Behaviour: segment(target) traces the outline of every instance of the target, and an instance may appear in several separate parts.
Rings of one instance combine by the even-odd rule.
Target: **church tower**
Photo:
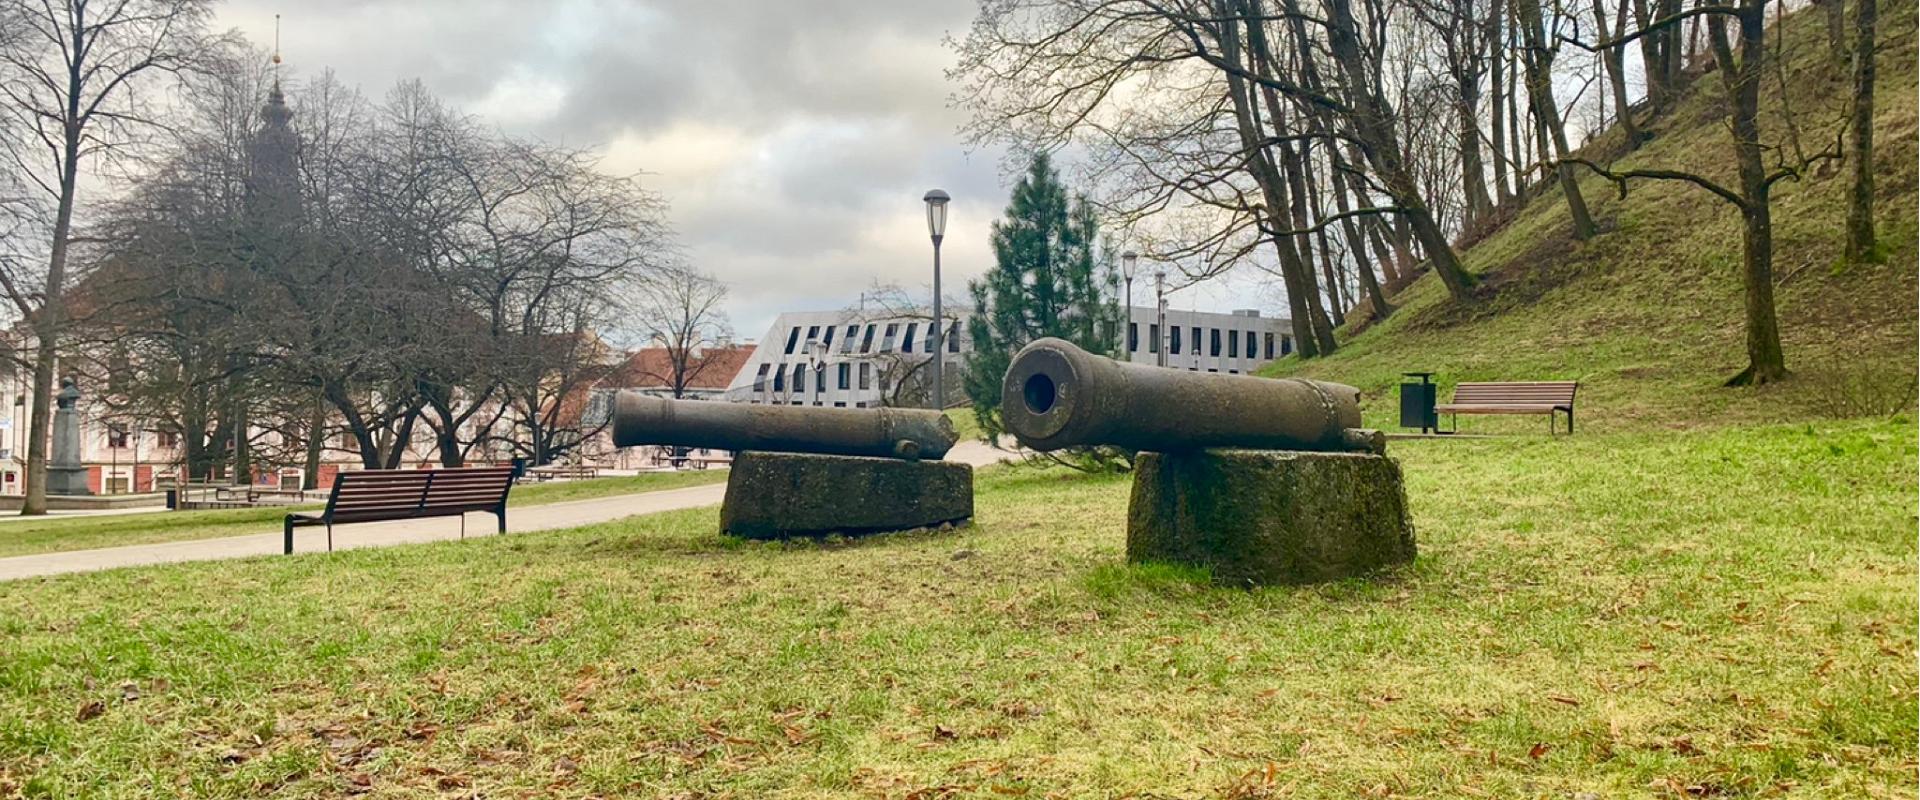
[[[279,76],[278,26],[276,21],[276,47],[272,60],[274,76],[267,101],[261,111],[261,127],[256,132],[250,147],[249,211],[259,220],[275,224],[297,224],[301,208],[298,170],[299,140],[291,125],[294,114],[287,104]]]

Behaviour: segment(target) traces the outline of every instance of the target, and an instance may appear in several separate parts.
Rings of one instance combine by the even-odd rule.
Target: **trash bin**
[[[1400,426],[1408,428],[1419,428],[1422,433],[1438,432],[1437,414],[1435,410],[1437,399],[1437,386],[1431,380],[1433,372],[1407,372],[1402,375],[1410,379],[1417,378],[1417,382],[1410,380],[1400,384]]]
[[[525,476],[527,465],[527,459],[523,457],[516,457],[511,460],[511,479],[516,481]]]

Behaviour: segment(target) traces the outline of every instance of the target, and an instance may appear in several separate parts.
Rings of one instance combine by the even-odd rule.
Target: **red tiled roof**
[[[724,391],[742,367],[752,356],[756,348],[752,345],[705,348],[688,365],[692,376],[687,389],[705,391]],[[626,360],[605,382],[612,387],[634,389],[670,389],[672,372],[668,348],[650,347],[630,352]]]

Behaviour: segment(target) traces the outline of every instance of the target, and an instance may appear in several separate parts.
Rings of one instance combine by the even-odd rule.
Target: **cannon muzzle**
[[[625,390],[616,397],[612,436],[615,446],[658,445],[739,451],[743,450],[909,459],[941,459],[958,439],[950,420],[937,411],[887,408],[858,409],[740,404],[714,401],[670,400]]]
[[[1028,345],[1015,355],[1003,382],[1002,413],[1005,426],[1024,446],[1044,452],[1072,446],[1106,445],[1146,451],[1167,452],[1211,448],[1231,448],[1384,452],[1384,437],[1377,431],[1360,430],[1359,390],[1346,385],[1302,379],[1279,379],[1197,372],[1123,362],[1091,354],[1067,341],[1046,337]]]

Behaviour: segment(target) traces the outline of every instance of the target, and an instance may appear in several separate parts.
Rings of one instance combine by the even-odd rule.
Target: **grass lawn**
[[[825,543],[750,545],[719,537],[712,508],[570,530],[323,555],[137,569],[0,584],[0,797],[630,796],[635,797],[1569,797],[1912,797],[1915,792],[1915,426],[1905,420],[1526,439],[1398,443],[1423,554],[1413,566],[1372,580],[1298,589],[1220,590],[1179,569],[1122,564],[1125,479],[1001,467],[980,472],[978,524],[966,530]]]
[[[303,506],[151,513],[0,521],[0,557],[128,545],[236,536],[278,530],[284,515],[294,508],[319,508],[319,504]],[[669,473],[647,473],[641,475],[515,486],[509,495],[510,508],[706,484],[725,480],[725,469]]]

